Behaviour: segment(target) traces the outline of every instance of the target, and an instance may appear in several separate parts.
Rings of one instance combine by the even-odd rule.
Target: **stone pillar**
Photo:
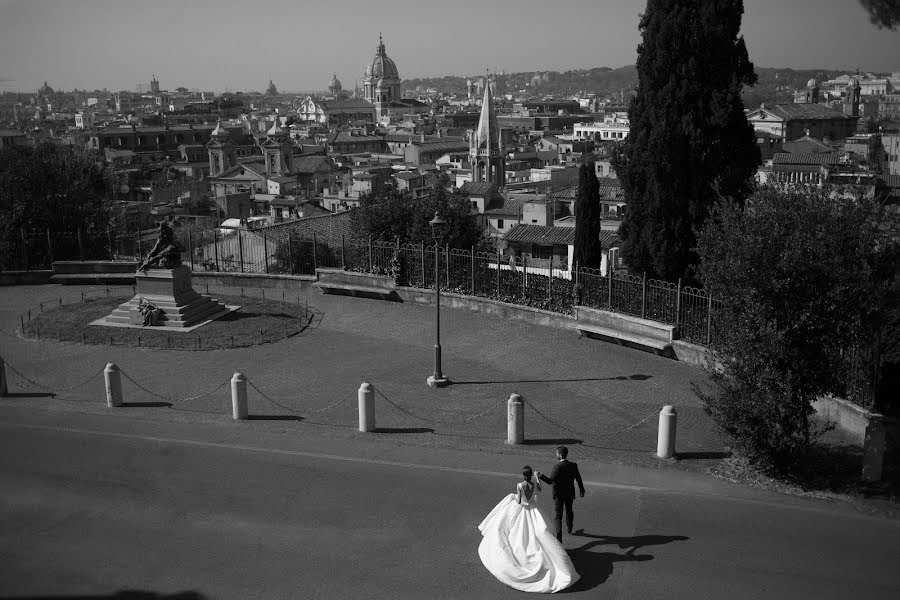
[[[231,391],[233,414],[233,420],[246,420],[248,416],[247,391],[247,381],[245,376],[239,372],[235,372],[231,380]]]
[[[104,376],[105,382],[107,403],[109,407],[121,407],[123,403],[121,380],[121,373],[119,367],[110,361],[104,369]]]
[[[674,457],[675,452],[676,429],[677,414],[673,406],[667,405],[661,409],[659,419],[657,457],[667,459]]]
[[[359,431],[364,432],[372,432],[375,428],[374,392],[374,388],[369,382],[363,382],[360,386],[358,390]]]
[[[871,482],[881,481],[882,476],[884,455],[886,450],[886,433],[884,423],[881,415],[871,415],[865,432],[864,451],[862,470],[862,477],[864,481]]]
[[[508,400],[508,432],[507,443],[513,445],[520,445],[524,443],[524,401],[523,397],[516,393],[512,393]]]

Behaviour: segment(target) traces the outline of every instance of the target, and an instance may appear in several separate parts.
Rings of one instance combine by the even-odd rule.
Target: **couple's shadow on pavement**
[[[560,593],[584,591],[595,587],[605,582],[613,572],[613,564],[617,562],[640,562],[653,560],[655,556],[648,554],[637,554],[636,551],[644,547],[665,544],[675,541],[689,540],[687,536],[645,535],[629,537],[618,537],[585,533],[582,528],[571,534],[579,538],[591,540],[578,547],[567,549],[576,571],[582,576],[575,584]],[[595,552],[594,547],[613,545],[625,550],[624,554],[609,552]]]

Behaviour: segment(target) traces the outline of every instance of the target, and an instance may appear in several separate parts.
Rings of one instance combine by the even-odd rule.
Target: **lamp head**
[[[442,239],[446,231],[447,222],[440,217],[437,211],[436,211],[433,219],[429,223],[432,229],[433,236],[436,241]]]

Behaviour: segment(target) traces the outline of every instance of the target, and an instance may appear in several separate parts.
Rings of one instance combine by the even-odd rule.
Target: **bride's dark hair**
[[[522,470],[523,477],[527,480],[531,480],[531,479],[533,475],[533,471],[531,467],[527,465],[523,467],[523,472]]]

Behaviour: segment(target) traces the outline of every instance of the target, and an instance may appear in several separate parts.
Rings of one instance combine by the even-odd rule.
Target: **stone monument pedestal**
[[[136,283],[136,294],[132,299],[121,305],[104,319],[105,324],[114,324],[138,326],[143,325],[143,316],[137,308],[142,297],[162,311],[155,326],[170,329],[180,329],[192,327],[200,323],[216,319],[230,312],[229,308],[217,300],[200,294],[192,288],[190,268],[184,264],[172,269],[149,268],[146,272],[137,271],[135,275]]]

